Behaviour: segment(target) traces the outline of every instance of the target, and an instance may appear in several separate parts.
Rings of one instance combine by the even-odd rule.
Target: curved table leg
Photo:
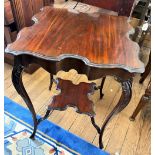
[[[150,52],[148,63],[145,68],[145,72],[141,74],[141,78],[139,82],[141,85],[147,77],[151,71],[151,54]]]
[[[104,95],[104,93],[102,92],[104,84],[106,77],[103,77],[101,82],[100,91],[100,99],[102,99]]]
[[[53,82],[53,76],[50,72],[50,81],[49,90],[51,90]]]
[[[96,129],[98,133],[99,135],[101,131],[100,127],[96,124],[94,117],[91,117],[91,120],[92,124]]]
[[[141,99],[133,113],[131,117],[130,115],[130,119],[129,117],[130,121],[134,121],[136,117],[142,108],[145,106],[148,99],[144,97],[146,96],[143,95]]]
[[[104,131],[106,127],[106,126],[112,117],[116,114],[117,114],[123,110],[129,103],[131,99],[132,93],[132,81],[131,79],[127,81],[118,81],[121,82],[122,88],[122,94],[120,99],[118,103],[111,112],[106,119],[103,124],[101,128],[100,134],[99,137],[99,146],[101,150],[103,148],[103,144],[102,139]]]
[[[23,85],[22,78],[22,72],[24,68],[25,67],[20,64],[21,63],[15,62],[15,64],[13,68],[12,75],[12,81],[15,88],[19,95],[22,97],[30,111],[32,115],[34,125],[34,129],[32,135],[31,134],[30,138],[34,139],[35,134],[37,129],[37,124],[38,124],[35,111],[31,101]]]
[[[38,124],[45,120],[46,119],[50,116],[51,110],[49,109],[48,108],[45,114],[42,118],[38,119]]]

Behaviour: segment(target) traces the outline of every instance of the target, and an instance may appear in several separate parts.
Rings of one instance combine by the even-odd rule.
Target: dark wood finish
[[[103,77],[101,83],[101,85],[100,86],[96,86],[95,89],[96,90],[100,90],[100,99],[102,99],[104,95],[104,93],[102,91],[106,78],[107,77]]]
[[[101,129],[100,128],[96,123],[94,117],[91,117],[91,122],[93,126],[94,126],[98,133],[99,135],[101,133]]]
[[[12,38],[10,32],[11,34],[11,31],[9,27],[4,27],[4,37],[5,41],[7,44],[12,42]]]
[[[87,4],[79,2],[75,3],[77,4],[73,3],[75,4],[74,9],[74,10],[85,13],[95,14],[100,12],[101,13],[105,13],[106,14],[118,16],[118,13],[111,10],[109,10],[101,8]]]
[[[132,79],[130,79],[126,81],[118,81],[121,82],[122,88],[122,93],[119,101],[116,106],[115,106],[111,112],[107,117],[102,126],[101,129],[99,137],[99,145],[101,149],[104,147],[102,141],[103,134],[106,127],[108,123],[114,115],[115,115],[122,111],[129,103],[131,99],[132,93]],[[119,80],[121,79],[116,79]]]
[[[103,139],[102,141],[104,131],[108,123],[112,118],[115,115],[122,111],[129,103],[131,99],[132,93],[132,79],[130,79],[126,81],[118,81],[121,82],[122,86],[122,94],[120,99],[116,106],[115,106],[109,115],[108,115],[101,128],[96,124],[94,117],[91,117],[91,121],[93,125],[96,129],[99,135],[99,145],[100,149],[103,149],[104,145],[103,144]],[[116,79],[119,80],[121,79]]]
[[[141,74],[141,78],[139,82],[140,83],[142,84],[150,73],[151,73],[151,53],[150,51],[149,59],[147,64],[145,68],[145,72]]]
[[[60,92],[60,94],[58,95],[53,97],[51,102],[49,106],[48,105],[48,109],[47,113],[50,110],[61,110],[59,111],[66,110],[68,106],[76,108],[76,112],[80,113],[81,114],[86,114],[90,116],[91,117],[91,121],[93,125],[96,129],[99,134],[99,146],[102,150],[103,146],[103,140],[102,142],[103,133],[107,124],[113,116],[123,110],[128,104],[131,98],[132,93],[131,92],[132,83],[130,80],[123,82],[122,83],[122,89],[123,87],[122,95],[118,103],[110,114],[105,121],[102,127],[101,128],[95,123],[95,119],[94,118],[95,114],[93,106],[93,102],[89,100],[88,95],[89,95],[93,94],[96,86],[95,83],[89,83],[81,82],[80,84],[76,85],[74,85],[71,81],[67,80],[63,80],[59,78],[56,80],[57,88]],[[100,85],[104,84],[104,82],[105,78],[102,79],[102,84]]]
[[[44,0],[32,0],[33,14],[33,15],[39,12],[40,12],[40,10],[44,5]],[[31,16],[31,18],[32,18],[32,17]]]
[[[51,90],[53,82],[53,76],[54,75],[50,74],[50,81],[49,90]]]
[[[107,75],[113,76],[121,83],[122,89],[122,94],[118,103],[110,113],[100,129],[100,134],[99,138],[100,148],[103,148],[102,135],[108,123],[114,115],[120,112],[128,105],[131,98],[132,90],[131,91],[133,73],[142,73],[144,70],[144,64],[140,61],[138,56],[139,48],[138,44],[129,39],[129,33],[131,33],[132,28],[127,21],[126,17],[115,16],[99,13],[94,15],[83,13],[71,12],[65,9],[57,9],[50,7],[45,7],[42,11],[33,18],[36,24],[29,28],[25,28],[19,33],[18,38],[15,42],[7,47],[5,51],[15,56],[15,62],[12,77],[15,88],[25,101],[32,114],[34,123],[34,131],[30,138],[34,138],[37,126],[41,121],[48,117],[51,109],[48,109],[44,117],[37,121],[33,106],[27,94],[26,93],[21,80],[21,71],[32,63],[38,64],[52,75],[55,75],[59,70],[68,71],[73,68],[80,74],[86,74],[89,80],[93,80],[103,78],[103,81],[100,88],[102,88],[104,81],[104,77],[109,76]],[[75,87],[69,82],[70,87],[69,88],[65,86],[66,91],[62,90],[62,94],[71,90]],[[93,124],[96,129],[99,130],[94,121]],[[78,100],[76,97],[77,100],[73,102],[76,106]],[[63,98],[63,102],[61,106],[65,103]]]
[[[146,17],[148,13],[149,5],[151,1],[152,0],[139,0],[139,1],[136,6],[135,6],[133,11],[132,16],[133,17],[140,19],[140,23],[138,24],[142,25],[146,19]]]
[[[151,94],[151,82],[149,82],[149,83],[145,92],[145,93],[141,98],[136,108],[133,113],[130,117],[130,120],[133,121],[134,121],[137,115],[140,111],[148,102],[149,100],[150,102]]]
[[[59,78],[56,80],[57,86],[57,88],[60,92],[60,94],[53,97],[51,102],[49,106],[48,105],[48,109],[57,110],[66,110],[68,106],[76,108],[76,112],[80,113],[81,114],[86,114],[93,117],[95,114],[93,106],[93,102],[88,98],[88,96],[94,93],[95,83],[88,83],[82,82],[77,85],[74,85],[71,81],[67,80],[64,80]]]
[[[31,64],[26,68],[25,67],[24,71],[29,74],[32,74],[40,67],[36,64]]]
[[[15,41],[16,35],[17,34],[16,31],[14,31],[12,32],[11,30],[13,26],[14,22],[14,20],[11,8],[10,2],[11,1],[7,0],[4,3],[4,39],[5,45],[6,47],[8,43],[9,44],[13,41]],[[9,54],[6,54],[5,52],[4,56],[4,60],[7,64],[8,63],[12,65],[13,64],[14,56]]]
[[[111,10],[119,13],[118,14],[118,15],[127,16],[129,17],[135,0],[75,0],[77,1],[91,5],[106,9]]]
[[[49,4],[49,1],[45,0],[44,1],[42,0],[12,0],[8,1],[9,0],[5,1],[5,20],[5,24],[11,24],[15,22],[17,27],[18,32],[21,28],[22,28],[26,26],[30,26],[34,23],[33,22],[31,19],[34,14],[40,11],[40,9],[44,6],[44,2],[48,1],[47,2],[46,4]],[[16,31],[12,32],[11,31],[10,27],[5,27],[5,38],[6,44],[8,44],[14,41],[16,37]],[[31,65],[27,68],[24,71],[30,74],[31,74],[39,68],[36,64],[35,65]],[[14,57],[10,55],[6,54],[5,55],[5,62],[11,64],[12,66],[14,59]],[[11,1],[11,6],[10,4]],[[15,28],[15,25],[14,26]]]
[[[13,23],[14,21],[14,20],[11,8],[10,1],[8,0],[4,2],[4,16],[5,20],[4,21],[4,25],[8,25]]]
[[[16,22],[18,30],[19,30],[25,27],[30,26],[33,24],[33,21],[31,20],[34,14],[38,13],[39,11],[40,13],[40,9],[45,5],[49,5],[50,1],[51,2],[53,1],[45,0],[10,0],[12,7],[14,18]]]
[[[10,27],[4,26],[4,35],[5,49],[6,47],[6,46],[14,40],[16,39],[14,39],[17,33],[16,34],[16,30],[15,32],[11,32]],[[13,65],[14,56],[10,54],[4,53],[4,62],[8,63],[9,64]]]
[[[8,44],[12,42],[13,41],[15,41],[16,37],[16,33],[17,35],[16,31],[13,31],[14,25],[14,20],[11,7],[10,2],[7,0],[6,0],[4,4],[4,39],[6,44]]]
[[[57,9],[50,7],[45,7],[42,12],[36,15],[33,19],[38,24],[34,24],[31,28],[26,28],[21,31],[17,40],[6,49],[6,53],[11,53],[15,55],[19,55],[23,54],[30,55],[34,55],[40,58],[51,60],[55,62],[62,62],[68,59],[74,58],[82,61],[88,66],[92,66],[102,68],[102,67],[107,68],[105,67],[111,68],[115,67],[124,69],[130,72],[144,72],[144,67],[138,56],[139,46],[134,42],[129,39],[129,33],[131,33],[132,28],[127,21],[127,18],[121,17],[112,16],[104,14],[100,14],[96,17],[83,13],[78,13],[80,14],[70,12],[65,9]],[[77,27],[76,25],[80,25]]]
[[[44,6],[48,6],[54,3],[54,0],[43,0]]]
[[[12,9],[13,13],[17,28],[18,31],[22,28],[26,26],[31,26],[33,24],[31,20],[31,18],[33,15],[32,5],[32,1],[30,0],[10,0],[12,7]]]
[[[12,81],[14,86],[16,90],[21,96],[25,102],[29,109],[32,115],[33,120],[34,124],[34,128],[33,132],[31,136],[31,138],[34,138],[34,136],[36,132],[37,128],[37,123],[38,125],[36,114],[32,103],[23,85],[22,78],[22,72],[24,68],[20,59],[16,59],[16,56],[14,62],[14,67],[12,73]]]
[[[149,10],[151,10],[149,6],[150,2],[150,0],[148,0],[144,3],[146,4],[142,4],[145,5],[141,7],[143,7],[140,13],[140,17],[138,18],[140,18],[139,23],[135,30],[135,34],[133,35],[132,40],[137,42],[137,44],[138,42],[140,47],[141,47],[144,41],[146,34],[150,32],[151,30],[151,19],[150,15]],[[146,19],[147,17],[147,22],[149,26],[147,30],[148,31],[143,31],[142,28],[145,23],[146,25]],[[137,8],[139,3],[141,3],[141,1],[140,1],[135,8],[135,12],[136,11],[136,7]],[[133,14],[134,16],[134,11]]]
[[[106,80],[106,77],[103,77],[101,83],[102,84],[98,87],[95,87],[96,90],[98,90],[99,88],[100,92],[100,99],[102,99],[104,95],[104,93],[102,92],[105,80]],[[54,75],[50,74],[50,81],[49,90],[51,90],[53,82],[53,76]]]
[[[17,32],[16,31],[12,32],[11,32],[10,28],[5,26],[4,29],[4,39],[5,45],[6,47],[8,43],[9,44],[16,39]],[[4,53],[4,62],[9,64],[12,65],[14,64],[14,56],[10,54]],[[38,65],[34,64],[30,64],[27,69],[26,67],[24,71],[27,73],[31,74],[35,72],[38,68]]]
[[[4,62],[9,64],[12,65],[14,64],[14,56],[9,54],[6,54],[5,52],[4,57]]]
[[[103,77],[101,82],[100,91],[100,99],[102,99],[104,95],[102,91],[104,84],[104,83],[106,79],[106,77]]]

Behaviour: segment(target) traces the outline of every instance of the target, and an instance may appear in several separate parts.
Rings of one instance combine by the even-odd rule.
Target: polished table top
[[[144,70],[144,65],[139,59],[139,48],[138,44],[130,40],[129,34],[133,33],[133,29],[128,22],[128,18],[121,16],[115,16],[102,13],[98,13],[88,14],[79,12],[73,9],[60,9],[49,6],[43,8],[42,11],[33,17],[35,23],[32,27],[27,27],[20,31],[16,41],[7,47],[6,52],[16,55],[26,54],[35,56],[50,60],[59,61],[66,58],[73,58],[80,59],[85,62],[88,66],[93,66],[101,68],[121,68],[126,70],[132,73],[142,73]]]
[[[30,138],[34,139],[38,124],[47,118],[52,109],[63,110],[68,106],[76,107],[80,113],[87,113],[91,118],[91,122],[96,129],[99,135],[99,147],[103,149],[103,143],[102,139],[105,128],[112,117],[122,111],[130,102],[132,95],[132,80],[135,73],[140,73],[144,71],[144,64],[139,59],[139,48],[138,44],[130,40],[129,36],[133,31],[126,17],[118,16],[101,12],[86,13],[78,12],[76,8],[59,9],[51,6],[42,8],[42,11],[33,17],[35,23],[32,27],[25,28],[19,32],[17,39],[15,42],[7,46],[6,52],[15,55],[15,59],[12,74],[12,81],[15,88],[24,100],[32,114],[34,126],[33,132]],[[77,85],[73,85],[72,83],[65,80],[58,80],[57,85],[61,92],[59,95],[52,99],[52,101],[47,110],[45,115],[41,118],[37,119],[35,110],[31,101],[24,87],[22,80],[22,71],[28,66],[33,63],[37,63],[47,71],[50,73],[51,80],[56,73],[61,70],[68,71],[71,69],[75,69],[80,74],[85,74],[88,78],[88,80],[102,79],[101,85],[99,87],[90,83],[85,83]],[[121,83],[122,90],[122,94],[118,102],[108,115],[103,123],[102,127],[99,127],[95,122],[92,104],[89,100],[88,95],[99,89],[100,91],[100,100],[103,96],[102,90],[106,76],[114,76],[117,81]],[[57,103],[56,107],[52,107]]]

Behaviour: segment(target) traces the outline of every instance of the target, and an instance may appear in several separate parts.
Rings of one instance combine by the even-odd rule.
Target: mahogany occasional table
[[[102,137],[106,126],[110,119],[116,114],[122,111],[129,103],[132,95],[132,79],[135,73],[140,73],[144,72],[144,64],[139,59],[139,48],[138,44],[130,40],[129,35],[134,31],[128,22],[128,18],[121,16],[115,16],[102,13],[96,13],[92,14],[80,13],[76,11],[64,9],[60,9],[51,6],[47,7],[44,7],[41,12],[34,16],[35,25],[27,27],[20,31],[18,35],[17,40],[6,48],[5,52],[14,55],[15,57],[14,65],[12,73],[12,81],[16,90],[24,100],[33,116],[34,128],[33,132],[30,138],[34,138],[38,124],[49,116],[51,110],[65,110],[69,106],[76,107],[77,112],[86,114],[90,116],[92,123],[99,133],[99,144],[100,148],[103,148]],[[54,75],[60,70],[67,71],[74,68],[80,74],[86,74],[89,80],[93,80],[108,76],[108,75],[113,76],[122,84],[122,94],[120,100],[108,116],[101,128],[96,124],[94,119],[95,115],[95,112],[93,108],[93,103],[88,99],[88,95],[90,95],[98,88],[95,83],[85,83],[83,82],[78,85],[74,85],[70,80],[56,79],[55,81],[57,84],[57,88],[61,90],[60,94],[53,97],[53,98],[44,117],[38,120],[37,120],[35,111],[32,103],[27,93],[26,92],[22,82],[22,72],[25,67],[33,63],[38,64],[50,73]]]

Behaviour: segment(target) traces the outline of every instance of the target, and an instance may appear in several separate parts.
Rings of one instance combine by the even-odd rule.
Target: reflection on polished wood
[[[129,35],[133,30],[127,21],[127,17],[121,17],[113,16],[105,14],[89,14],[74,12],[69,11],[65,9],[57,9],[50,7],[45,7],[39,14],[35,15],[33,19],[36,23],[32,26],[28,28],[24,28],[18,35],[17,40],[6,49],[6,53],[11,53],[15,55],[25,54],[29,54],[37,56],[43,58],[56,61],[70,57],[78,59],[82,59],[88,66],[105,67],[114,68],[112,67],[125,69],[130,72],[140,72],[140,73],[144,71],[144,67],[138,57],[139,47],[137,44],[129,39]]]

